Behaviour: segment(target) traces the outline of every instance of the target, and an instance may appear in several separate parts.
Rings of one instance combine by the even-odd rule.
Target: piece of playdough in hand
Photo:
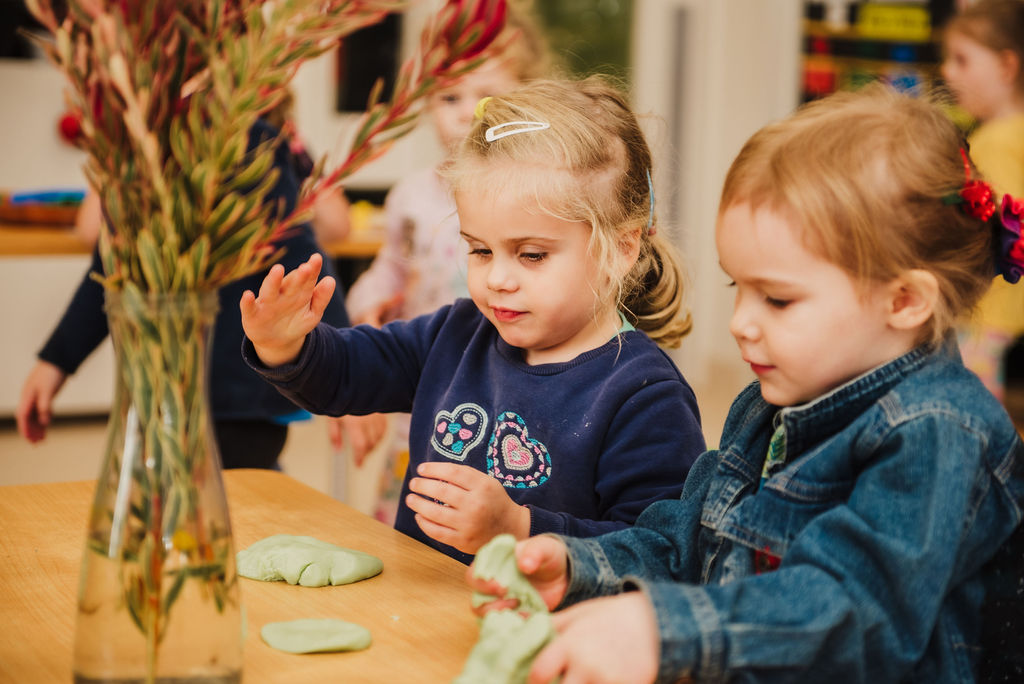
[[[238,573],[244,577],[264,581],[283,581],[309,587],[346,584],[375,576],[382,571],[383,564],[379,558],[362,552],[337,546],[312,537],[279,534],[262,539],[237,553]]]
[[[519,599],[517,608],[489,612],[483,617],[477,642],[468,657],[462,672],[451,684],[525,684],[533,660],[539,652],[555,635],[549,612],[543,600],[517,566],[514,554],[515,538],[509,534],[502,534],[495,537],[481,548],[474,559],[473,573],[476,578],[493,579],[506,588],[505,597]],[[472,599],[475,607],[494,601],[495,596],[475,592]]]
[[[482,620],[478,640],[469,655],[462,671],[451,684],[525,684],[534,658],[539,652],[555,635],[549,612],[538,612],[525,617],[514,610],[488,612]]]
[[[514,554],[516,539],[512,534],[501,534],[496,536],[479,549],[473,563],[473,573],[476,578],[497,580],[497,583],[506,588],[505,598],[519,599],[518,611],[527,613],[548,612],[547,607],[539,594],[525,576],[519,571]],[[475,591],[472,598],[473,607],[477,607],[493,601],[498,597]]]
[[[370,646],[372,640],[370,632],[360,625],[336,619],[300,619],[291,621],[270,623],[263,626],[260,633],[263,640],[273,648],[291,653],[312,653],[363,650]]]

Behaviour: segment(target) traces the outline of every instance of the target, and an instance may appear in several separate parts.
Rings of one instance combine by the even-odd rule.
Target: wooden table
[[[235,470],[224,473],[236,550],[274,533],[305,534],[346,547],[373,553],[383,560],[383,574],[358,583],[336,587],[310,588],[242,579],[242,599],[246,615],[243,679],[247,684],[284,682],[447,683],[458,674],[477,637],[477,623],[470,610],[470,591],[464,580],[464,565],[277,471]],[[93,481],[0,487],[0,682],[70,682],[78,575],[94,485]],[[307,617],[334,617],[362,624],[372,632],[373,644],[365,651],[351,653],[295,655],[273,650],[260,639],[259,630],[266,623]]]

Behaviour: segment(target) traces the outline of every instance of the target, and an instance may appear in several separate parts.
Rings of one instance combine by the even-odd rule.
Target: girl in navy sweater
[[[275,265],[256,295],[247,291],[241,301],[246,360],[289,398],[312,411],[333,415],[411,411],[410,461],[395,527],[464,562],[495,534],[507,532],[521,539],[545,531],[587,537],[627,527],[653,501],[678,497],[687,472],[704,445],[694,393],[659,344],[675,347],[691,327],[682,301],[682,272],[668,242],[656,229],[649,149],[623,95],[599,80],[577,82],[540,81],[507,95],[482,100],[474,128],[444,172],[454,191],[463,236],[469,248],[468,283],[471,297],[424,316],[383,326],[338,329],[319,322],[334,285],[328,277],[317,283],[321,260],[316,256],[290,273]]]

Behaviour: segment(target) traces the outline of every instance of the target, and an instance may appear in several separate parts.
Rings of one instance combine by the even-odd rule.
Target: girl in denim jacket
[[[544,535],[517,543],[516,562],[552,610],[556,636],[535,656],[529,682],[604,682],[974,682],[985,628],[983,604],[991,602],[999,580],[1019,593],[1024,556],[1006,540],[1019,541],[1024,495],[1024,447],[1004,409],[960,360],[952,330],[983,295],[994,268],[1014,282],[1022,268],[1009,257],[1024,252],[1019,232],[1024,203],[1005,197],[1000,212],[988,187],[977,179],[957,131],[936,106],[879,88],[834,96],[808,105],[787,120],[767,126],[748,140],[726,177],[716,230],[720,263],[737,291],[730,331],[758,379],[736,398],[725,425],[720,450],[706,452],[693,466],[680,499],[652,504],[632,528],[588,539]],[[478,590],[504,596],[497,582],[469,579]],[[501,597],[480,610],[510,608],[516,601]]]

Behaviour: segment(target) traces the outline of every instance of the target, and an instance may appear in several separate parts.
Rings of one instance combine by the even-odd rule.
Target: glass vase
[[[96,487],[81,568],[73,659],[74,682],[216,683],[241,681],[243,626],[229,514],[210,415],[207,383],[210,342],[218,304],[215,292],[148,296],[129,286],[123,292],[108,291],[106,309],[115,352],[116,388],[107,431],[105,459]]]

